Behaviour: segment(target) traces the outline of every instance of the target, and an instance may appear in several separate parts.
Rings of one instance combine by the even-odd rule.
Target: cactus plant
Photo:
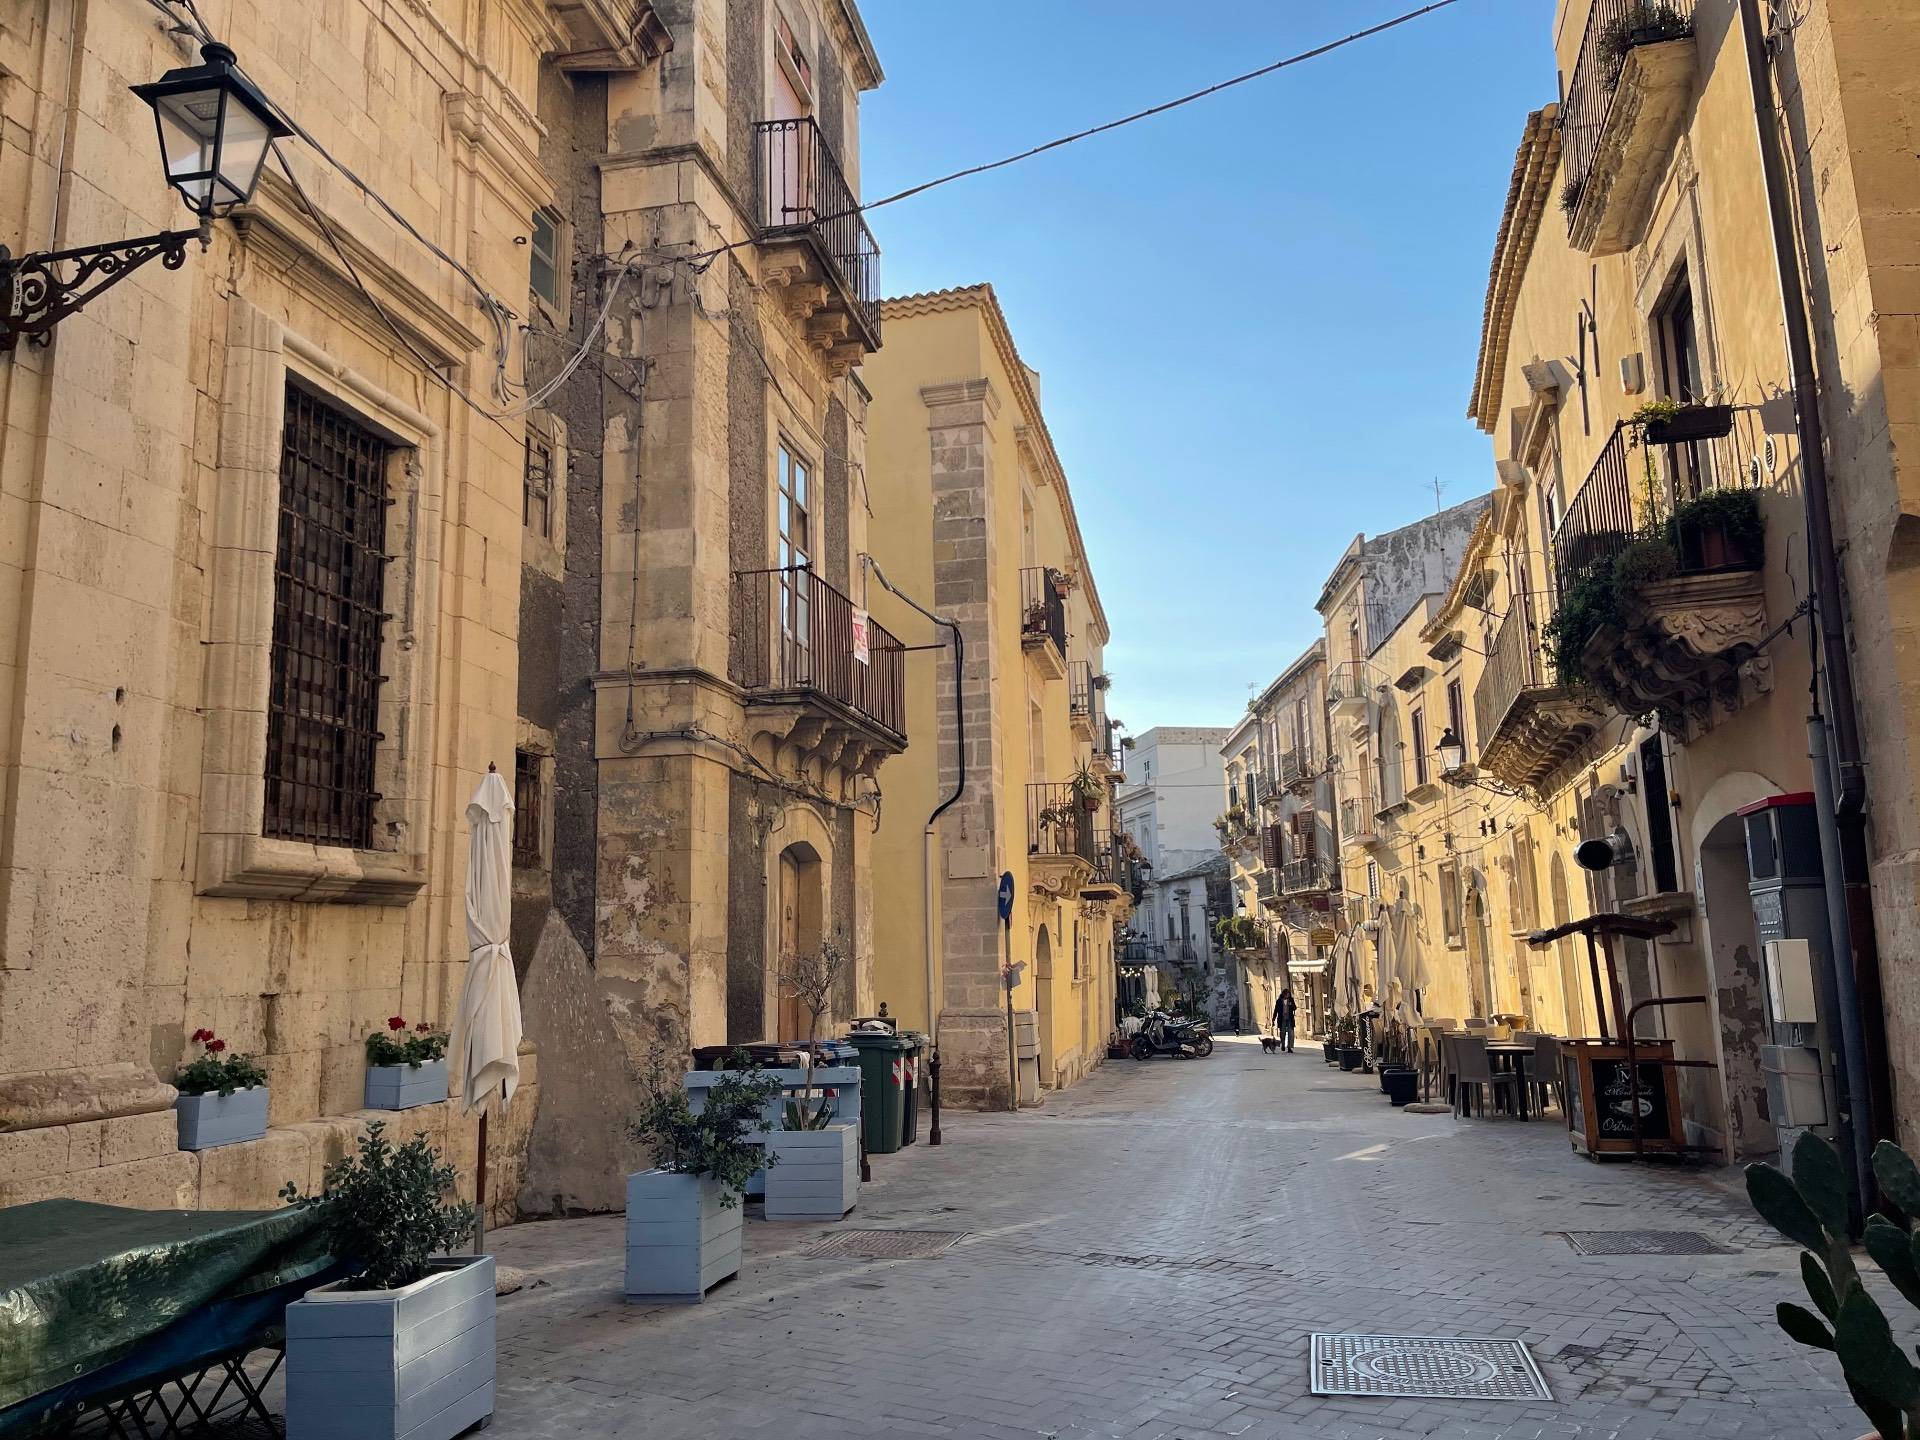
[[[1802,1246],[1801,1277],[1816,1311],[1785,1301],[1777,1306],[1776,1319],[1784,1332],[1800,1344],[1836,1353],[1855,1403],[1885,1440],[1920,1440],[1920,1369],[1903,1353],[1878,1302],[1865,1290],[1848,1245],[1848,1173],[1833,1145],[1811,1134],[1803,1134],[1792,1152],[1791,1177],[1771,1165],[1755,1164],[1745,1171],[1749,1197],[1759,1215],[1783,1235]],[[1882,1196],[1900,1213],[1898,1222],[1880,1214],[1869,1217],[1862,1236],[1868,1254],[1906,1301],[1920,1308],[1920,1239],[1912,1217],[1920,1217],[1920,1169],[1901,1148],[1882,1140],[1871,1158]]]

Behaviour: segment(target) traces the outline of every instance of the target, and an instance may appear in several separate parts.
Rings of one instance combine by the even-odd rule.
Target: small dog
[[[1264,1053],[1271,1054],[1280,1050],[1282,1041],[1277,1037],[1262,1035],[1260,1041]]]

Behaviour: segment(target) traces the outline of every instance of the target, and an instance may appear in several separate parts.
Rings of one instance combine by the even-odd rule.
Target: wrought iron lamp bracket
[[[155,234],[118,242],[14,257],[0,245],[0,352],[11,352],[23,337],[36,346],[47,346],[53,327],[156,257],[166,269],[178,269],[185,263],[187,243],[198,239],[204,251],[211,239],[211,220],[205,220],[196,228]]]

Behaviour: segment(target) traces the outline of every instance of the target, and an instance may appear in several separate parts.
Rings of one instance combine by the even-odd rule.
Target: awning
[[[1288,972],[1294,974],[1325,974],[1330,970],[1333,958],[1329,955],[1321,958],[1296,959],[1288,961]]]

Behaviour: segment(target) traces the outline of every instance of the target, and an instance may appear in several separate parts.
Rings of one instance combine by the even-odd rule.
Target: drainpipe
[[[1858,1236],[1874,1190],[1869,1127],[1855,1107],[1865,1107],[1871,1092],[1861,1031],[1859,999],[1849,945],[1844,883],[1836,827],[1833,821],[1834,795],[1825,718],[1816,712],[1808,718],[1808,746],[1820,832],[1824,885],[1830,940],[1826,953],[1816,957],[1816,1008],[1827,1022],[1823,1027],[1832,1056],[1828,1066],[1834,1089],[1838,1148],[1851,1164],[1856,1186],[1849,1198],[1849,1230]]]
[[[871,555],[862,554],[862,564],[887,591],[934,624],[946,628],[951,637],[954,669],[957,774],[954,791],[929,814],[923,832],[923,894],[925,983],[929,1031],[934,1040],[928,1062],[930,1097],[929,1146],[942,1144],[939,1092],[940,1067],[937,956],[933,899],[935,884],[936,823],[942,814],[963,796],[967,780],[963,683],[964,669],[964,635],[958,623],[926,608],[894,586]]]
[[[1879,956],[1874,931],[1864,812],[1864,766],[1852,667],[1841,604],[1841,579],[1834,539],[1824,437],[1807,304],[1799,266],[1787,167],[1776,126],[1767,45],[1758,0],[1740,0],[1739,7],[1782,306],[1803,480],[1814,632],[1827,689],[1827,713],[1812,747],[1824,752],[1831,737],[1831,762],[1818,815],[1830,899],[1839,919],[1834,928],[1835,964],[1856,993],[1840,1018],[1857,1039],[1859,1079],[1865,1085],[1863,1113],[1856,1117],[1856,1148],[1893,1134]],[[1872,1209],[1873,1181],[1870,1169],[1856,1174],[1863,1209]]]

